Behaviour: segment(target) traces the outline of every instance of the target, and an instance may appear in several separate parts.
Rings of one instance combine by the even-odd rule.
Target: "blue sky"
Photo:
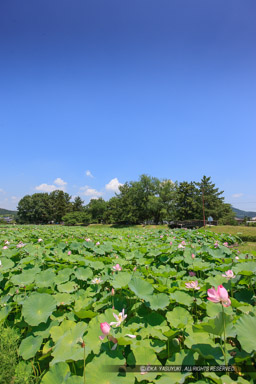
[[[20,198],[27,194],[62,188],[73,196],[80,195],[87,204],[92,197],[103,196],[106,200],[116,192],[119,183],[138,179],[141,174],[181,181],[199,181],[203,175],[210,176],[217,187],[224,191],[226,201],[241,209],[256,211],[255,145],[256,141],[256,49],[255,0],[195,0],[191,1],[183,0],[73,0],[14,0],[0,2],[0,121],[1,139],[0,162],[0,207],[14,209]]]

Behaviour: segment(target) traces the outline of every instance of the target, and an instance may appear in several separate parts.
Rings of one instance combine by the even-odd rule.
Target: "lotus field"
[[[256,381],[255,367],[256,333],[255,284],[256,261],[251,255],[239,253],[234,246],[239,240],[236,236],[188,230],[180,230],[129,228],[125,229],[47,226],[9,226],[0,228],[0,321],[5,325],[19,330],[21,337],[18,353],[20,359],[33,368],[34,375],[41,377],[41,384],[117,384],[150,383],[160,384],[183,383],[252,383]]]

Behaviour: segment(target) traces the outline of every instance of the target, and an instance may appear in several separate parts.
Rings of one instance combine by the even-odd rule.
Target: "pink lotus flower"
[[[172,241],[171,240],[170,245],[172,245]]]
[[[22,241],[18,243],[20,244],[17,245],[17,248],[21,248],[25,246],[25,245]]]
[[[214,246],[216,249],[219,245],[217,241],[216,241],[214,245]]]
[[[5,247],[4,245],[2,249],[5,250],[9,248],[5,245]]]
[[[183,240],[181,243],[182,245],[186,245],[185,241]]]
[[[112,288],[111,291],[111,295],[114,296],[115,292],[114,288]]]
[[[135,272],[137,268],[136,265],[133,269],[134,273]]]
[[[100,327],[103,334],[104,335],[99,336],[100,340],[104,340],[105,337],[109,334],[111,326],[110,328],[110,325],[106,322],[102,323],[100,323]]]
[[[44,240],[40,238],[39,237],[38,242],[42,242]]]
[[[189,283],[185,283],[186,287],[187,288],[197,290],[201,289],[200,288],[198,285],[198,281],[192,281]]]
[[[228,242],[224,242],[223,245],[227,247],[228,247]]]
[[[97,247],[99,244],[100,246],[100,242],[96,242]]]
[[[68,251],[68,255],[71,255],[71,251]]]
[[[92,240],[89,238],[85,238],[85,239],[86,242],[90,242]]]
[[[191,277],[196,276],[196,273],[192,271],[189,271],[189,276]]]
[[[115,264],[117,265],[113,266],[113,269],[116,271],[121,271],[122,269],[122,268],[119,264]]]
[[[124,311],[125,311],[123,308],[122,312],[117,315],[114,312],[113,315],[117,321],[118,322],[112,322],[111,321],[110,326],[114,325],[116,326],[120,326],[121,323],[126,319],[127,315],[128,314],[124,315]]]
[[[195,254],[193,254],[191,255],[192,259],[195,259]]]
[[[2,265],[2,263],[0,259],[0,268]]]
[[[220,303],[225,307],[227,307],[231,305],[231,302],[228,296],[228,293],[226,289],[221,285],[219,285],[217,289],[217,292],[214,288],[208,289],[207,293],[208,295],[207,299],[215,303],[221,302]]]
[[[6,240],[5,243],[5,245],[10,245],[10,242]]]
[[[239,260],[239,257],[237,256],[234,258],[237,260]]]
[[[235,276],[232,270],[229,270],[224,273],[226,274],[222,274],[222,276],[228,279],[235,278]]]
[[[178,247],[180,249],[184,249],[185,247],[181,244],[179,244]]]

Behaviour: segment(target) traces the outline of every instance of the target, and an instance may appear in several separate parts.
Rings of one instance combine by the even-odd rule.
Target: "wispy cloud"
[[[88,170],[86,172],[86,176],[93,178],[94,177],[91,172],[92,171]]]
[[[119,190],[119,186],[122,186],[123,184],[119,182],[117,178],[111,179],[109,183],[105,185],[105,187],[107,191],[116,192],[116,193],[120,192]]]
[[[234,198],[238,198],[243,196],[245,194],[241,193],[235,193],[237,194],[232,194],[231,197]]]
[[[0,193],[5,193],[4,189],[0,188]]]

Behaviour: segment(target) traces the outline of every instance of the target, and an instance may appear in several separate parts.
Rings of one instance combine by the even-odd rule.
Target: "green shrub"
[[[65,225],[71,226],[76,225],[87,225],[90,223],[90,219],[89,215],[85,212],[81,212],[77,211],[78,212],[71,212],[65,215],[62,219],[63,220]]]

